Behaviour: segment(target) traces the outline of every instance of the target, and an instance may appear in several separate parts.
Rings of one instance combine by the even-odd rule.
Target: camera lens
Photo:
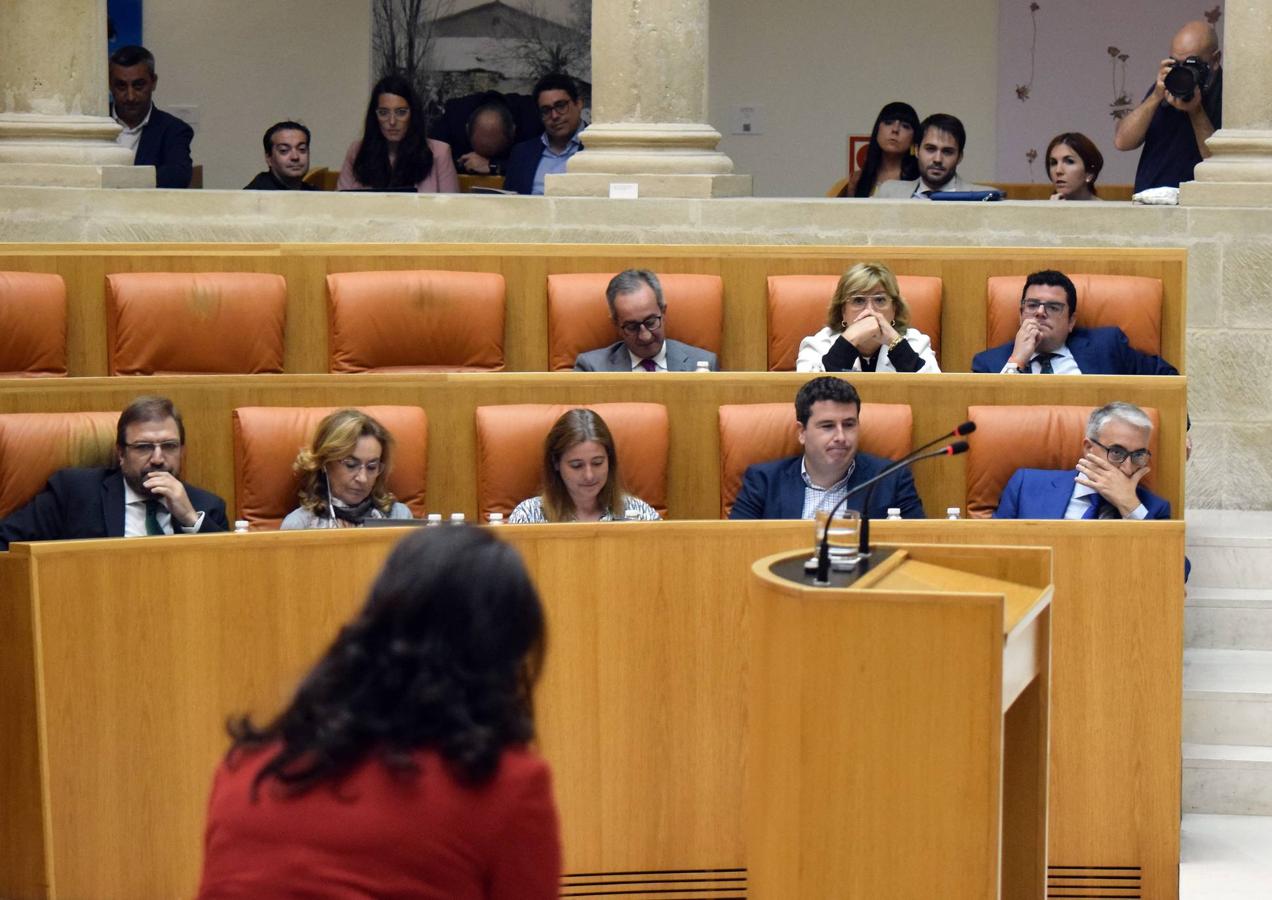
[[[1198,85],[1197,73],[1192,67],[1182,64],[1177,64],[1168,71],[1164,79],[1164,86],[1168,92],[1183,101],[1190,101]]]

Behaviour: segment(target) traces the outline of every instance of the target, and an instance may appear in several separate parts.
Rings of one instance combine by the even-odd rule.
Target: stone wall
[[[933,246],[1185,247],[1188,251],[1188,360],[1194,451],[1187,475],[1189,507],[1272,510],[1272,374],[1263,361],[1272,355],[1272,309],[1264,293],[1272,283],[1272,210],[1132,206],[1124,203],[954,205],[903,202],[763,199],[610,201],[606,199],[383,195],[304,195],[206,191],[176,192],[0,188],[0,242],[513,242]]]

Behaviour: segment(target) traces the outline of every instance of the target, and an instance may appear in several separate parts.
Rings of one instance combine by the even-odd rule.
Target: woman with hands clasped
[[[927,335],[909,325],[910,310],[900,293],[896,278],[886,266],[878,263],[857,263],[840,278],[827,310],[827,325],[815,334],[802,339],[795,369],[800,372],[878,371],[939,373],[940,369]]]

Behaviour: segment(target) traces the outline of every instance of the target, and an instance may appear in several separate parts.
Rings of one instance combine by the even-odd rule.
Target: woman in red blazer
[[[209,807],[200,897],[418,898],[547,900],[558,896],[560,861],[558,825],[547,764],[527,745],[534,738],[530,696],[542,656],[544,621],[537,594],[515,550],[479,529],[450,526],[419,530],[400,542],[385,564],[361,613],[345,627],[302,683],[289,707],[261,728],[245,716],[231,722],[232,747],[216,772]]]

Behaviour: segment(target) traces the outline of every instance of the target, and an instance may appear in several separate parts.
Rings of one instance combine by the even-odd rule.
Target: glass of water
[[[846,509],[839,511],[829,525],[829,546],[832,568],[837,569],[851,569],[858,563],[859,555],[860,515],[857,510]],[[827,528],[828,513],[819,509],[815,514],[814,556],[819,554],[822,540]]]

